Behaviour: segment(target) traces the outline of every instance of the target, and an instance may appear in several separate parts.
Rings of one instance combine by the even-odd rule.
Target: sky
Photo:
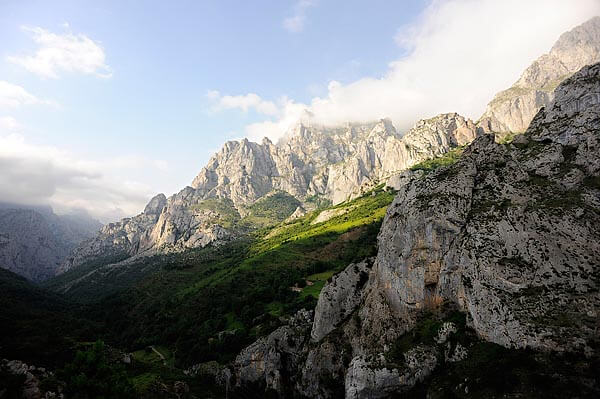
[[[391,117],[398,129],[406,130],[418,120],[444,112],[457,112],[476,120],[495,93],[510,86],[533,60],[549,50],[560,34],[600,13],[600,0],[417,0],[395,1],[371,0],[172,1],[0,0],[0,201],[52,205],[58,213],[83,208],[105,223],[139,213],[151,197],[160,192],[170,195],[185,187],[225,141],[245,137],[257,141],[266,135],[275,141],[297,122],[309,117],[320,123],[333,124]]]

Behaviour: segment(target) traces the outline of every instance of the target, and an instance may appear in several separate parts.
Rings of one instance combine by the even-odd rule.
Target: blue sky
[[[509,48],[524,39],[512,34],[498,50],[474,61],[476,67],[513,55],[512,67],[489,71],[488,88],[463,96],[467,98],[454,109],[448,93],[457,89],[435,82],[412,85],[429,79],[416,72],[448,61],[448,53],[462,57],[486,47],[484,42],[469,38],[475,34],[464,27],[465,10],[473,10],[473,18],[493,17],[497,10],[510,14],[509,1],[385,1],[381,0],[199,1],[62,1],[0,0],[0,80],[9,88],[3,105],[0,91],[0,137],[11,137],[12,159],[23,157],[20,175],[0,177],[0,191],[6,201],[49,202],[58,208],[83,207],[106,220],[139,211],[149,196],[157,192],[173,193],[186,186],[225,140],[247,136],[255,140],[266,134],[275,139],[298,117],[298,110],[310,107],[326,123],[336,123],[357,116],[360,120],[389,115],[400,128],[406,128],[417,119],[434,113],[458,110],[475,119],[493,93],[515,81],[524,66],[549,49],[558,34],[582,21],[598,8],[595,0],[582,0],[569,7],[558,1],[543,2],[550,9],[547,26],[538,26],[538,38],[513,50]],[[43,56],[37,56],[52,38],[61,43],[69,37],[81,45],[82,58],[40,66]],[[439,101],[421,101],[428,106],[414,107],[402,104],[413,93],[416,99],[426,97],[439,88]],[[360,102],[371,95],[382,100],[381,106],[371,109]],[[16,86],[25,91],[14,104],[10,100]],[[458,84],[473,75],[469,69],[458,74]],[[525,26],[505,26],[506,31],[526,32]],[[21,191],[14,189],[17,179],[27,186]],[[448,71],[460,71],[456,64],[449,63]],[[457,39],[449,45],[444,45],[444,37]],[[98,193],[108,186],[109,195]],[[43,182],[43,190],[31,186]],[[56,175],[45,175],[52,168]]]
[[[134,147],[153,158],[165,158],[172,154],[171,162],[181,160],[188,170],[184,179],[178,179],[171,191],[190,181],[211,154],[225,139],[241,136],[245,125],[261,117],[255,113],[225,112],[208,114],[209,102],[205,95],[210,89],[230,94],[253,92],[267,98],[275,98],[285,94],[301,101],[307,101],[319,91],[325,93],[328,80],[352,81],[363,75],[382,74],[389,62],[401,54],[392,37],[399,23],[410,20],[422,5],[421,1],[408,2],[382,14],[386,1],[374,1],[365,9],[363,1],[345,1],[342,10],[339,3],[323,1],[318,10],[307,10],[308,21],[303,32],[289,33],[282,26],[282,21],[293,12],[294,1],[196,1],[174,2],[121,1],[117,2],[79,1],[15,1],[3,6],[0,28],[2,55],[14,54],[36,48],[29,36],[20,30],[20,26],[39,26],[57,33],[70,30],[100,42],[106,53],[106,62],[114,72],[112,78],[106,79],[71,74],[60,79],[43,79],[11,63],[0,63],[0,76],[27,89],[38,97],[52,99],[61,105],[59,111],[46,107],[23,109],[22,116],[32,131],[32,138],[80,153],[103,151],[115,154],[129,154]],[[61,27],[67,21],[69,29]]]

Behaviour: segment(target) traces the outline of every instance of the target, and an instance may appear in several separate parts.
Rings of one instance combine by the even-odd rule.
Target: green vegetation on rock
[[[258,200],[247,208],[248,213],[240,223],[251,228],[257,228],[270,226],[283,221],[291,215],[301,203],[298,200],[289,194],[284,192],[276,192]]]
[[[416,171],[417,170],[422,170],[427,173],[428,173],[439,168],[452,165],[457,162],[461,155],[464,150],[464,147],[457,147],[442,155],[441,156],[423,161],[411,167],[410,170]]]

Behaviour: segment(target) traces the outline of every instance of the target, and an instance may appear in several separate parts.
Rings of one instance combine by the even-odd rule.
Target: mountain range
[[[597,356],[600,261],[600,190],[598,149],[600,145],[600,63],[583,69],[557,87],[551,106],[538,112],[526,132],[508,144],[498,144],[490,134],[478,138],[466,149],[457,163],[423,177],[411,179],[401,186],[385,217],[378,238],[377,256],[349,266],[324,287],[314,312],[302,311],[289,323],[241,351],[230,370],[232,383],[242,387],[257,383],[286,397],[297,391],[306,397],[336,397],[335,391],[325,381],[342,380],[345,398],[377,398],[407,391],[439,369],[466,360],[479,345],[465,337],[465,321],[442,307],[444,302],[452,303],[466,318],[466,324],[478,338],[508,348],[581,354],[580,361]],[[406,335],[408,331],[426,328],[432,323],[437,324],[430,336]],[[477,382],[466,379],[467,385],[477,387]],[[430,387],[427,398],[436,391]]]
[[[59,268],[59,274],[100,257],[123,258],[202,247],[238,236],[242,226],[252,224],[252,205],[277,193],[283,193],[286,198],[277,202],[287,211],[283,218],[304,214],[324,201],[333,205],[356,197],[379,184],[385,184],[400,173],[421,161],[439,156],[455,148],[464,146],[485,132],[496,134],[501,140],[508,133],[523,132],[539,109],[551,103],[554,89],[560,81],[586,65],[600,61],[600,16],[562,35],[548,54],[535,61],[512,87],[496,95],[477,124],[455,113],[440,115],[417,122],[412,129],[403,134],[397,131],[390,120],[336,127],[313,126],[300,123],[293,128],[276,145],[266,138],[260,144],[244,140],[226,142],[188,186],[168,199],[162,193],[154,197],[140,215],[105,226],[97,237],[82,244]],[[298,203],[296,210],[289,206]],[[240,223],[245,218],[251,223]]]

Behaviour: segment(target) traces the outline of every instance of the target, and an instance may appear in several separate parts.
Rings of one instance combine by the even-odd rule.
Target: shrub
[[[123,366],[118,364],[111,364],[107,359],[105,353],[105,347],[103,342],[99,340],[88,351],[78,351],[75,356],[74,360],[58,372],[59,377],[66,383],[65,392],[67,397],[76,399],[99,398],[130,398],[135,396],[135,392],[133,387],[127,378],[126,373]]]

